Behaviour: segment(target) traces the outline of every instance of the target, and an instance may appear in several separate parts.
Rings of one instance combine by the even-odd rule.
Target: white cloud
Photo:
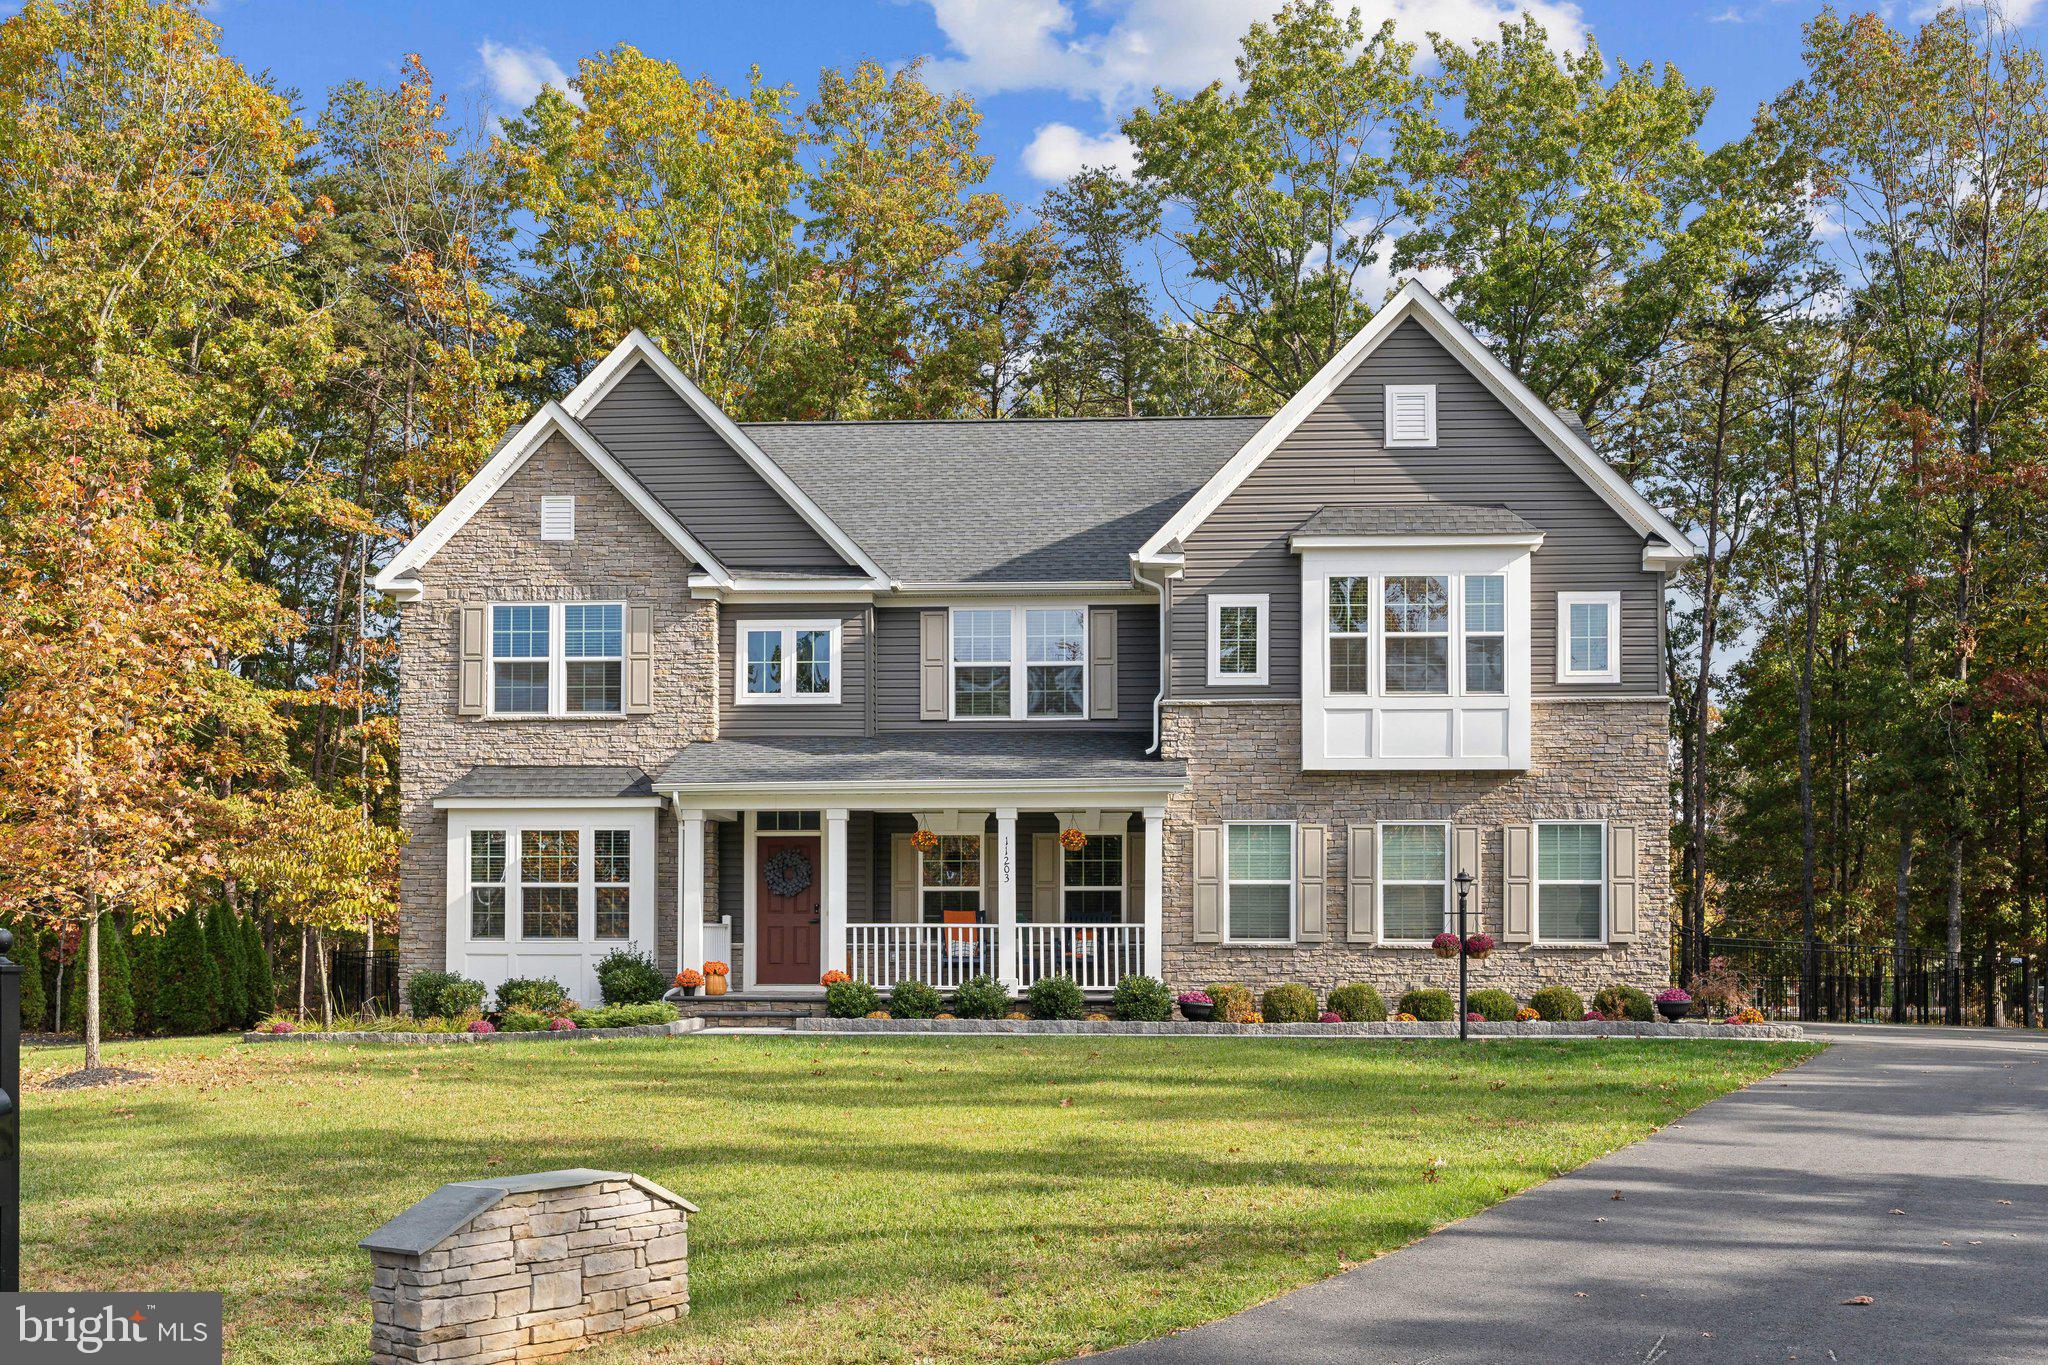
[[[1271,18],[1280,0],[1087,0],[1088,13],[1106,16],[1106,23],[1089,32],[1078,31],[1073,0],[926,0],[950,50],[928,69],[933,82],[987,94],[1047,89],[1098,103],[1106,113],[1122,110],[1156,85],[1183,92],[1233,77],[1240,37],[1253,22]],[[1358,0],[1368,31],[1391,18],[1404,39],[1421,42],[1430,31],[1466,43],[1496,35],[1499,23],[1531,13],[1561,46],[1580,46],[1586,31],[1581,10],[1570,0]]]
[[[1135,148],[1127,137],[1113,133],[1096,138],[1066,123],[1055,122],[1041,126],[1023,152],[1023,164],[1030,175],[1043,182],[1062,182],[1088,167],[1106,167],[1129,179],[1136,170]]]
[[[566,72],[544,49],[536,47],[516,47],[485,39],[479,44],[477,52],[492,94],[503,104],[515,109],[524,109],[546,86],[553,86],[581,104],[570,91]]]

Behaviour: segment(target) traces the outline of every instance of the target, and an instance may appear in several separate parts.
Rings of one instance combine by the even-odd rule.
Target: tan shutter
[[[1142,829],[1125,834],[1125,878],[1124,923],[1142,923],[1144,903],[1144,861],[1145,837]]]
[[[1089,618],[1089,681],[1090,697],[1089,714],[1091,719],[1115,719],[1118,713],[1117,706],[1118,673],[1117,644],[1118,613],[1115,607],[1090,609]]]
[[[462,606],[460,610],[459,637],[459,714],[479,717],[485,713],[487,693],[487,606]]]
[[[1609,854],[1608,891],[1608,940],[1615,943],[1633,943],[1638,932],[1637,876],[1638,862],[1636,826],[1625,823],[1611,823],[1608,827]]]
[[[1323,942],[1327,937],[1327,830],[1321,825],[1300,825],[1297,829],[1297,889],[1298,915],[1297,938],[1304,942]]]
[[[919,683],[921,720],[945,720],[947,716],[947,612],[942,609],[923,611],[920,615],[920,654]]]
[[[624,673],[624,710],[632,715],[652,712],[653,634],[651,605],[629,605],[625,608],[626,630]]]
[[[1032,835],[1032,869],[1029,920],[1036,923],[1056,923],[1060,921],[1060,872],[1062,852],[1056,834],[1041,833]]]
[[[911,846],[909,833],[893,835],[891,842],[891,919],[898,923],[914,923],[920,920],[918,866],[917,853]]]
[[[1453,877],[1459,872],[1469,873],[1473,880],[1469,888],[1467,902],[1467,933],[1484,932],[1484,921],[1480,848],[1482,831],[1478,826],[1458,825],[1453,827]],[[1449,907],[1452,927],[1456,926],[1456,886],[1454,882]]]
[[[1503,943],[1526,944],[1533,941],[1534,888],[1533,881],[1534,826],[1516,823],[1503,828],[1503,887],[1504,921],[1502,939]]]
[[[1220,825],[1197,826],[1194,831],[1194,941],[1198,943],[1219,943],[1223,936],[1223,851],[1224,831]]]
[[[1375,893],[1377,862],[1376,827],[1370,824],[1350,825],[1347,855],[1347,907],[1346,940],[1352,943],[1372,943],[1375,939]]]

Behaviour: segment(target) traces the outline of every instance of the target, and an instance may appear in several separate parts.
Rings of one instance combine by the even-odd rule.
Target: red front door
[[[756,982],[765,985],[817,985],[821,972],[821,881],[818,865],[818,838],[763,836],[757,839],[756,921],[758,936],[755,966]]]

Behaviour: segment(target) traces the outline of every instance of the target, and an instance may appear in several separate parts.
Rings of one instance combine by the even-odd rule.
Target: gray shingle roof
[[[1185,779],[1185,763],[1147,758],[1148,733],[1049,731],[1022,725],[1013,730],[967,731],[946,734],[904,733],[862,738],[797,737],[764,739],[724,739],[688,745],[671,761],[656,780],[660,787],[766,783],[801,784],[920,781],[999,782],[1008,779],[1057,780],[1093,784],[1175,784]]]
[[[624,797],[648,797],[654,795],[648,775],[636,766],[574,765],[477,765],[443,789],[435,799],[541,798],[562,799],[594,799]]]
[[[904,583],[1122,581],[1129,577],[1128,557],[1265,423],[1262,417],[745,424],[747,434],[889,573]]]
[[[1539,535],[1538,528],[1503,506],[1448,503],[1434,500],[1404,503],[1326,506],[1307,520],[1295,533],[1301,535]]]

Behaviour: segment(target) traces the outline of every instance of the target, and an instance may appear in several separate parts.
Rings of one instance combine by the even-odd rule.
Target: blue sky
[[[302,5],[279,0],[219,0],[212,12],[229,52],[298,92],[309,116],[317,113],[328,87],[350,77],[388,82],[402,52],[419,51],[445,91],[481,112],[509,112],[587,55],[624,42],[730,84],[743,81],[749,65],[807,95],[819,69],[871,57],[891,63],[930,57],[934,78],[971,91],[985,114],[983,150],[996,157],[991,186],[1024,203],[1084,161],[1114,160],[1116,116],[1158,84],[1184,91],[1229,74],[1237,35],[1280,0],[608,0],[604,3],[348,0]],[[1366,0],[1359,7],[1370,22],[1391,16],[1409,37],[1433,30],[1470,37],[1521,11],[1534,12],[1556,35],[1592,34],[1610,58],[1676,62],[1689,80],[1720,92],[1707,133],[1716,142],[1739,132],[1753,108],[1797,75],[1801,24],[1821,7],[1806,0]],[[2006,0],[2008,12],[2037,28],[2046,17],[2042,0]],[[1906,22],[1910,8],[1879,4]]]

